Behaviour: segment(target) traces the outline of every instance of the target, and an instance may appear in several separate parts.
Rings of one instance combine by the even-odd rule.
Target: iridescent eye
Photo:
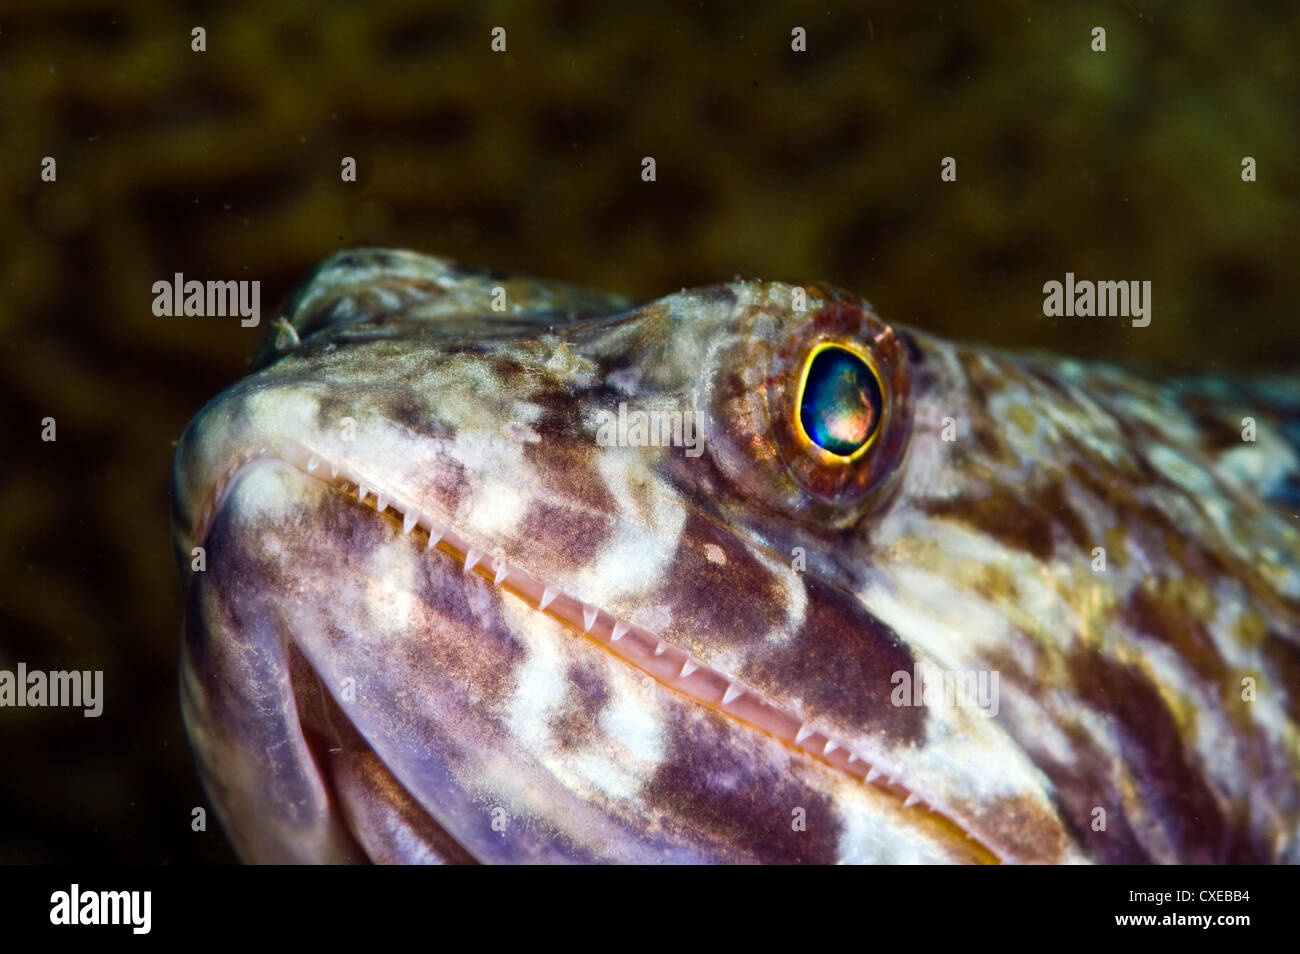
[[[884,408],[881,385],[874,369],[856,353],[840,346],[826,344],[810,354],[802,379],[799,406],[799,422],[808,439],[826,452],[851,460],[867,448],[878,431]]]

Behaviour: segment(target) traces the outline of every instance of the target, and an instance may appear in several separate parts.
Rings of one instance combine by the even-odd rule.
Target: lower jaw
[[[476,860],[445,830],[426,811],[369,746],[324,686],[301,653],[290,645],[289,651],[293,691],[305,739],[342,823],[356,846],[344,861],[363,860],[379,864],[476,864]]]

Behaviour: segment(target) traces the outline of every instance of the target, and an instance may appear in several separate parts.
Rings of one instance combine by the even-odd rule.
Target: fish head
[[[1098,499],[1108,478],[1136,465],[1106,443],[1116,425],[1082,379],[886,324],[865,301],[828,286],[744,281],[640,304],[572,287],[459,268],[439,258],[361,249],[326,260],[272,323],[253,372],[201,410],[178,443],[173,536],[188,587],[181,674],[183,713],[206,787],[241,856],[251,860],[747,862],[1132,860],[1283,846],[1286,810],[1294,811],[1295,770],[1266,738],[1279,713],[1235,717],[1251,742],[1231,765],[1267,775],[1272,801],[1229,810],[1188,743],[1184,709],[1206,683],[1133,661],[1144,632],[1114,640],[1114,621],[1134,617],[1134,558],[1108,577],[1094,570],[1093,540],[1114,543],[1115,498]],[[1093,507],[1059,508],[1072,473]],[[1028,425],[1012,407],[1016,393],[1031,410]]]

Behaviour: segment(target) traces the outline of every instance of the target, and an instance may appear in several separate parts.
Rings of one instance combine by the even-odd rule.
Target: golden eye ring
[[[799,372],[797,390],[791,410],[795,425],[792,429],[804,451],[818,457],[827,465],[850,465],[868,453],[882,432],[889,409],[881,373],[872,354],[853,340],[820,340],[808,353]]]

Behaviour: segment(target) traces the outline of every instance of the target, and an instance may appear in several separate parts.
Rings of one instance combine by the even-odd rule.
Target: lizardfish
[[[822,284],[740,281],[635,305],[620,297],[470,268],[404,251],[352,250],[328,258],[270,322],[254,371],[203,408],[179,440],[174,473],[174,540],[188,589],[180,675],[183,713],[205,788],[238,852],[248,862],[1300,862],[1300,386],[1286,379],[1156,381],[1117,366],[959,345],[882,320],[863,299]]]

